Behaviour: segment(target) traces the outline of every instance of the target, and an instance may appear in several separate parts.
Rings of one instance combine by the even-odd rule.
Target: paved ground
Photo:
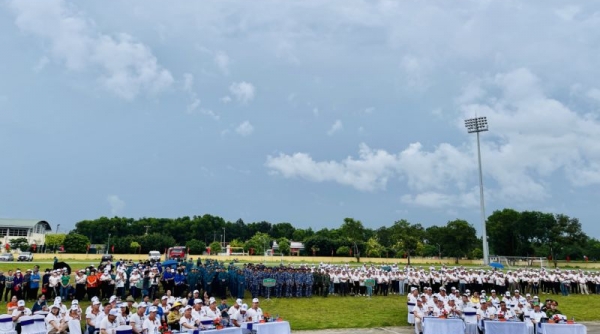
[[[414,334],[414,329],[411,327],[386,327],[384,328],[360,329],[343,329],[321,330],[299,331],[293,331],[293,333],[304,334]],[[587,328],[587,334],[600,334],[600,322],[582,322]]]

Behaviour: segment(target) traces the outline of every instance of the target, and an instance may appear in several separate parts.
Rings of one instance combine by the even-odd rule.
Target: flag
[[[190,247],[188,245],[187,250],[188,255],[190,251]]]
[[[89,252],[90,248],[90,244],[88,244],[87,247],[87,252]]]
[[[334,251],[332,248],[331,253],[332,257],[334,255]]]
[[[114,245],[112,245],[111,248],[111,252],[115,253],[114,252]]]

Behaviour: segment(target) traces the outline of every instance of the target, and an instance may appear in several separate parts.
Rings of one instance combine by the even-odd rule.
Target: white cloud
[[[209,116],[215,120],[219,120],[220,118],[219,114],[218,114],[214,111],[210,109],[201,108],[199,112],[205,115]]]
[[[246,103],[254,99],[255,93],[255,87],[250,83],[244,81],[238,83],[236,82],[232,83],[229,88],[230,93],[239,101],[243,103]]]
[[[343,129],[343,125],[341,121],[339,119],[335,121],[327,132],[327,135],[332,136]]]
[[[364,111],[365,114],[370,114],[374,112],[375,110],[375,108],[373,107],[367,107],[369,108],[365,108]]]
[[[315,117],[318,117],[320,113],[319,108],[315,108],[317,107],[313,108],[312,112]]]
[[[42,56],[34,67],[33,69],[35,72],[39,72],[43,70],[50,61],[50,60],[46,55]]]
[[[251,135],[254,131],[254,127],[252,125],[249,121],[244,121],[244,122],[237,126],[235,130],[236,132],[237,133],[242,136],[247,136]]]
[[[122,98],[129,100],[133,99],[141,93],[151,94],[157,94],[169,88],[173,82],[173,78],[170,72],[162,67],[147,46],[134,40],[131,36],[125,34],[107,35],[97,31],[95,25],[81,13],[76,11],[64,1],[24,1],[18,0],[10,3],[16,15],[16,25],[23,31],[42,38],[49,42],[49,50],[51,57],[64,63],[67,68],[74,71],[94,70],[99,69],[100,75],[98,79],[104,88]]]
[[[200,105],[201,101],[197,98],[193,98],[193,100],[189,103],[187,107],[186,112],[190,114],[194,112]]]
[[[111,210],[111,214],[114,215],[120,215],[123,211],[125,207],[125,202],[116,195],[111,195],[107,196],[107,201],[109,204]]]
[[[183,90],[186,92],[192,92],[193,90],[194,81],[194,77],[193,75],[189,73],[185,73],[183,76],[184,78]]]
[[[462,120],[478,115],[487,117],[491,130],[482,134],[482,151],[483,169],[486,180],[486,196],[498,199],[529,203],[542,201],[551,195],[549,178],[560,172],[575,188],[600,184],[600,133],[600,121],[590,114],[581,115],[546,95],[541,87],[540,81],[529,69],[518,69],[513,71],[477,80],[482,89],[473,90],[472,85],[466,85],[465,90],[478,93],[466,93],[456,100],[465,103],[457,105],[462,114],[455,120],[459,131],[464,132],[464,142],[457,145],[442,143],[430,150],[425,150],[420,142],[413,143],[397,154],[371,148],[361,143],[358,158],[350,157],[340,161],[315,161],[309,154],[300,152],[267,157],[266,165],[270,172],[288,178],[301,178],[315,182],[332,181],[364,191],[384,190],[390,178],[405,183],[409,192],[400,199],[407,204],[430,207],[459,207],[476,206],[478,202],[476,144],[474,136],[466,134]],[[471,102],[467,100],[485,100],[489,103]]]
[[[222,103],[227,104],[231,102],[232,100],[230,96],[225,96],[220,99]]]
[[[586,95],[590,98],[599,102],[600,102],[600,89],[596,88],[593,88],[589,90]]]
[[[229,74],[229,66],[230,60],[228,54],[223,51],[219,51],[215,53],[214,60],[215,63],[221,72],[226,75]]]

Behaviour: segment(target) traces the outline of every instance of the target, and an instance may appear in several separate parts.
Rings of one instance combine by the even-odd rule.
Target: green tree
[[[366,231],[361,221],[359,220],[355,220],[352,218],[345,218],[343,223],[339,230],[340,230],[341,236],[350,242],[350,244],[354,246],[354,255],[359,263],[360,261],[360,252],[357,246],[357,242],[364,241],[365,239],[365,233]]]
[[[239,239],[234,239],[230,241],[229,245],[232,247],[244,247],[244,242]]]
[[[135,241],[131,241],[130,245],[130,249],[133,254],[140,252],[141,248],[141,246],[139,242]]]
[[[201,241],[196,239],[192,239],[188,241],[187,241],[186,245],[189,249],[190,250],[190,254],[195,254],[199,255],[203,254],[206,250],[206,245],[204,241]]]
[[[73,253],[85,253],[87,250],[87,246],[90,242],[89,238],[83,235],[76,233],[72,232],[67,234],[64,241],[64,247],[66,252]]]
[[[45,237],[45,245],[47,249],[51,249],[53,250],[58,249],[58,247],[64,244],[64,240],[66,236],[66,234],[46,234]]]
[[[278,241],[279,251],[281,254],[288,255],[290,254],[290,247],[291,245],[289,240],[285,238],[280,238]]]
[[[287,222],[281,222],[283,223],[273,224],[271,230],[270,235],[275,239],[285,238],[289,240],[293,237],[293,233],[295,232],[295,229],[292,224],[291,224]]]
[[[346,246],[341,246],[337,249],[336,253],[337,255],[342,256],[350,256],[350,247]]]
[[[11,239],[9,243],[10,243],[11,250],[12,249],[18,249],[21,251],[27,251],[29,248],[29,244],[27,240],[27,238],[21,237],[23,238],[19,238]]]
[[[221,243],[217,241],[214,241],[209,245],[211,254],[217,254],[221,253],[222,249]]]
[[[469,257],[472,251],[478,243],[478,239],[476,235],[476,229],[470,224],[463,220],[458,219],[453,221],[449,221],[445,227],[445,236],[443,246],[444,244],[445,253],[449,256],[455,257],[457,264],[460,257]]]
[[[396,243],[392,247],[396,254],[401,256],[406,254],[408,263],[410,266],[410,259],[411,255],[416,253],[420,243],[424,241],[425,232],[424,228],[419,224],[412,224],[403,219],[395,222],[388,230],[392,236],[392,240],[396,240]]]
[[[366,246],[366,253],[368,257],[381,257],[384,253],[386,248],[382,246],[374,236],[367,241]]]
[[[177,245],[175,239],[169,235],[165,235],[157,233],[150,233],[152,234],[145,235],[138,239],[142,247],[142,253],[147,253],[153,250],[156,250],[162,253],[169,248]]]
[[[268,234],[260,232],[255,233],[250,239],[245,242],[244,247],[245,251],[250,251],[250,249],[254,249],[254,254],[263,255],[266,250],[270,248],[271,242],[271,238]]]

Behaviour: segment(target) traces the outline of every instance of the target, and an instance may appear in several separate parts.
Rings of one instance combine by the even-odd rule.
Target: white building
[[[0,238],[2,238],[3,244],[2,246],[8,243],[13,239],[25,237],[30,245],[35,244],[39,246],[43,245],[45,242],[45,235],[51,231],[51,226],[47,221],[20,219],[12,219],[0,218]]]

